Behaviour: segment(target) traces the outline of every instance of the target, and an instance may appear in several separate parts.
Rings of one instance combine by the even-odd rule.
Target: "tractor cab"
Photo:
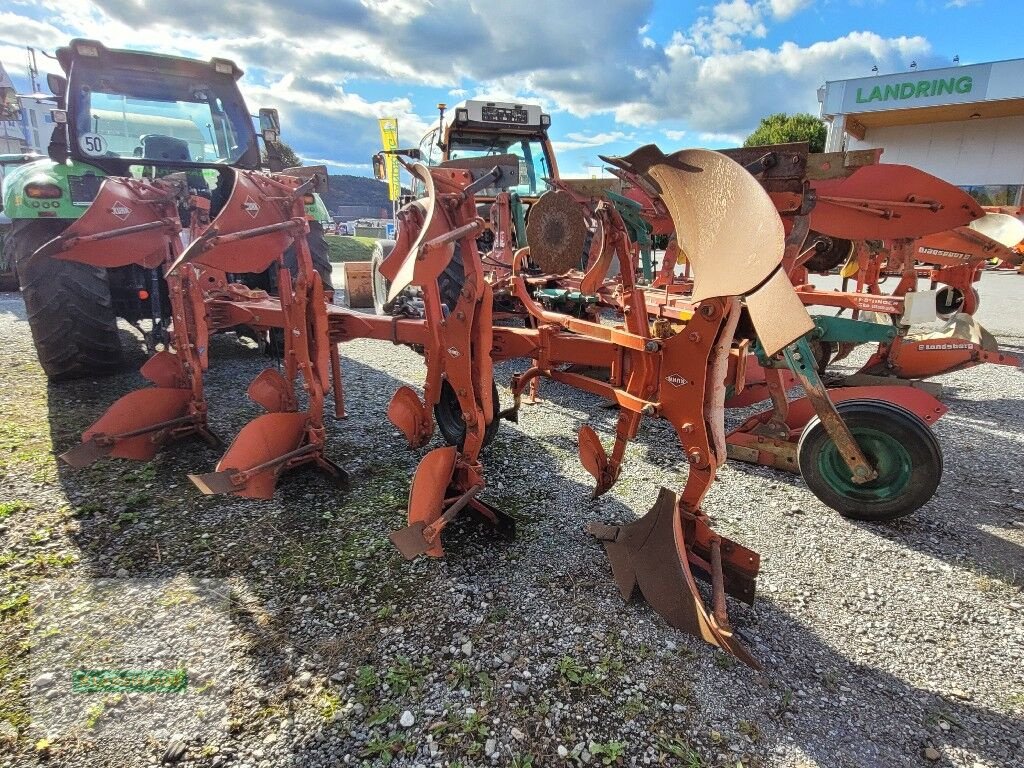
[[[139,175],[142,169],[214,169],[225,166],[249,169],[259,168],[260,155],[253,123],[237,84],[242,72],[230,61],[216,58],[208,62],[122,50],[112,50],[95,41],[76,40],[56,54],[68,78],[54,83],[65,107],[62,126],[58,124],[50,150],[53,160],[71,159],[99,167],[109,175]]]
[[[455,108],[453,119],[442,129],[440,125],[424,135],[419,147],[421,159],[431,166],[446,161],[473,159],[490,156],[514,155],[519,161],[518,185],[502,189],[517,193],[526,204],[536,201],[549,187],[544,179],[559,178],[554,152],[547,134],[550,123],[550,116],[541,112],[540,106],[523,104],[470,100]],[[479,202],[491,202],[500,189],[483,189],[476,195]]]

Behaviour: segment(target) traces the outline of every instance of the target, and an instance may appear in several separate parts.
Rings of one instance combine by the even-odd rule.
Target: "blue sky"
[[[1024,15],[1022,0],[755,0],[703,3],[654,0],[305,0],[291,8],[280,0],[148,2],[144,0],[5,0],[0,7],[0,59],[18,86],[27,90],[25,45],[49,52],[75,36],[92,37],[109,45],[200,57],[232,57],[247,72],[242,84],[251,109],[272,105],[281,111],[284,137],[307,161],[327,162],[335,172],[370,174],[369,157],[378,146],[377,117],[398,117],[402,145],[414,145],[436,118],[436,104],[476,97],[541,103],[550,114],[562,175],[579,177],[597,172],[598,154],[620,154],[652,141],[666,148],[735,146],[769,112],[817,111],[815,89],[825,81],[869,75],[873,64],[883,73],[949,65],[956,54],[962,64],[1019,57]],[[39,55],[40,69],[52,69],[55,62]]]

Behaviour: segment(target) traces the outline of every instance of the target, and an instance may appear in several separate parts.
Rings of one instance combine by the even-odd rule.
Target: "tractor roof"
[[[95,40],[76,38],[67,45],[57,49],[56,56],[65,73],[69,73],[72,61],[87,59],[101,59],[104,64],[135,69],[157,69],[187,74],[209,73],[211,69],[220,74],[229,74],[237,81],[244,73],[229,59],[214,58],[206,62],[189,58],[122,49],[110,49]]]

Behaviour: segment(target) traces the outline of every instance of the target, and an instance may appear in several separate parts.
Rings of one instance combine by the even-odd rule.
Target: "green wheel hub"
[[[844,461],[836,445],[830,441],[818,455],[817,468],[823,478],[836,493],[859,502],[875,502],[895,499],[905,492],[912,479],[913,465],[911,455],[894,436],[869,427],[860,427],[851,429],[852,434],[870,464],[878,474],[878,478],[858,485],[851,478],[851,471]]]

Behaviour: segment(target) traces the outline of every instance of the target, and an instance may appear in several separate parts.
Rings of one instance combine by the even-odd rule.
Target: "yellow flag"
[[[378,120],[382,143],[385,151],[398,149],[398,122],[396,118],[382,118]],[[399,175],[400,167],[397,156],[392,154],[386,156],[386,164],[389,189],[389,199],[394,201],[399,199],[401,189]]]

